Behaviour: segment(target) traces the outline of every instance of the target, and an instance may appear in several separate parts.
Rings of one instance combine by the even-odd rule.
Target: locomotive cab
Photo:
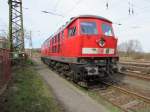
[[[106,76],[103,74],[111,74],[115,71],[117,70],[118,55],[117,52],[117,39],[116,39],[113,31],[112,22],[111,22],[108,20],[99,19],[91,18],[83,18],[79,19],[79,32],[80,44],[81,48],[80,51],[80,56],[78,59],[79,63],[85,64],[84,71],[87,74],[91,76],[92,75]]]
[[[114,57],[118,54],[116,54],[117,40],[115,37],[112,26],[112,23],[110,22],[94,19],[81,19],[79,24],[80,28],[80,35],[79,37],[81,41],[81,43],[80,43],[82,47],[81,52],[81,56],[84,57]]]

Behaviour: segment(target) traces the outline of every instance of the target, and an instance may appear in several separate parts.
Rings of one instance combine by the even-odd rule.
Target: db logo
[[[102,37],[99,41],[97,41],[99,45],[99,46],[104,47],[105,45],[105,41]]]

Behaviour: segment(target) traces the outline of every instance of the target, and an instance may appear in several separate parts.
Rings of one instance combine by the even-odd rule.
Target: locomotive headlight
[[[105,46],[105,41],[102,37],[102,39],[100,39],[99,44],[102,48],[103,47]]]

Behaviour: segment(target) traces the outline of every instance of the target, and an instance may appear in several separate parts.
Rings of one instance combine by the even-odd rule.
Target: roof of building
[[[5,37],[1,36],[0,37],[0,42],[7,42],[7,39]]]

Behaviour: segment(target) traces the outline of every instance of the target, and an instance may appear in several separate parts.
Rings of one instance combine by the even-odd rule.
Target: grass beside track
[[[49,87],[46,86],[42,79],[39,75],[34,69],[34,68],[30,66],[27,66],[23,68],[25,69],[15,69],[14,71],[12,83],[9,88],[5,93],[2,98],[3,98],[3,100],[0,105],[1,105],[0,107],[2,112],[62,112],[62,108],[58,104]]]

